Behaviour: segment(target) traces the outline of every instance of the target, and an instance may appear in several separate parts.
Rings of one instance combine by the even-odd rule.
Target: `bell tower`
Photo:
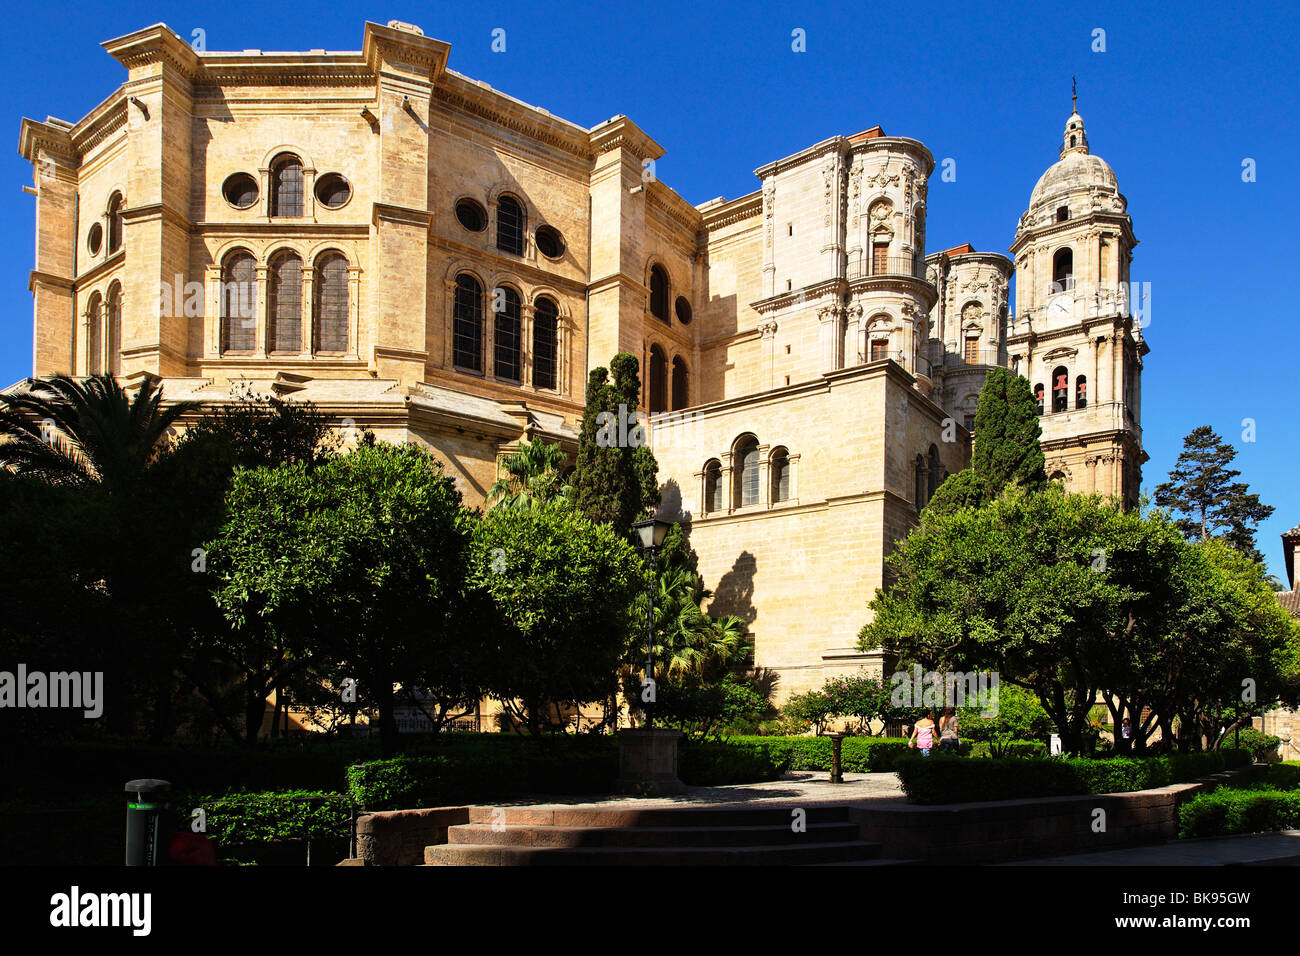
[[[1077,109],[1077,93],[1062,134],[1058,160],[1038,180],[1010,248],[1016,273],[1016,310],[1007,323],[1007,353],[1010,370],[1026,377],[1039,402],[1047,474],[1072,490],[1117,496],[1128,508],[1137,505],[1144,455],[1141,442],[1141,368],[1148,349],[1140,330],[1151,305],[1129,275],[1136,243],[1126,201],[1108,164],[1090,150],[1084,121]]]

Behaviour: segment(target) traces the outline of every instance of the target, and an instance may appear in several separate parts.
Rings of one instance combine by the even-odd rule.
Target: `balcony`
[[[902,276],[920,279],[925,279],[925,267],[924,258],[920,256],[899,256],[873,261],[855,255],[849,263],[846,274],[847,278],[851,280],[875,276]]]

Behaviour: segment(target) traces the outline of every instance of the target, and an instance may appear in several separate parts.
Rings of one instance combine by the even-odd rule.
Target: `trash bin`
[[[172,785],[168,781],[156,779],[138,779],[127,782],[124,789],[128,794],[126,825],[126,841],[125,864],[129,866],[157,866],[167,863],[167,850],[166,815],[169,805],[167,798]]]

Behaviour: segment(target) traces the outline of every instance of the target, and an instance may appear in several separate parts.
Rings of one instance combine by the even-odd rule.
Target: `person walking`
[[[958,719],[954,707],[949,706],[944,709],[941,715],[938,727],[940,732],[939,747],[940,752],[956,754],[959,748]]]
[[[920,750],[923,756],[929,756],[934,744],[936,725],[932,715],[928,713],[916,722],[912,730],[912,734],[908,742],[909,749],[915,747]]]

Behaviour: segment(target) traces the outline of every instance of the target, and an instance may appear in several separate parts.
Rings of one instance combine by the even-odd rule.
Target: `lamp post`
[[[651,571],[651,575],[647,621],[647,653],[646,674],[651,693],[651,699],[646,702],[646,729],[653,729],[653,705],[656,701],[653,642],[654,638],[653,625],[654,601],[657,584],[655,577],[657,566],[656,560],[657,552],[665,539],[671,523],[655,518],[634,523],[632,527],[637,544],[647,556]]]
[[[653,626],[656,556],[665,539],[670,523],[656,519],[647,519],[633,524],[634,541],[647,556],[652,573],[647,620],[647,650],[646,673],[652,699],[646,702],[646,719],[644,728],[622,730],[619,735],[620,773],[616,787],[620,792],[648,796],[655,796],[682,792],[686,788],[677,775],[677,747],[680,734],[672,729],[657,730],[653,728],[653,707],[655,703]]]

